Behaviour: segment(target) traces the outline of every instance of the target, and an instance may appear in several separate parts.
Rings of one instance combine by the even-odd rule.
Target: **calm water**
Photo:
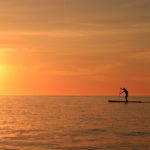
[[[108,150],[146,150],[150,149],[150,103],[134,104],[115,104],[107,103],[108,97],[75,97],[71,96],[67,97],[41,96],[0,96],[0,150],[70,150],[97,150],[101,149]],[[132,97],[132,100],[137,100],[150,101],[150,97]]]

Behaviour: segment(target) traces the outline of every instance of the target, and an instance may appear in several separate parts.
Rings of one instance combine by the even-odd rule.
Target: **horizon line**
[[[70,97],[68,96],[81,97],[101,97],[103,96],[108,97],[106,96],[111,97],[112,96],[119,97],[118,95],[83,95],[73,94],[75,95],[69,94],[63,94],[65,95],[61,94],[56,95],[50,94],[0,94],[0,96],[59,96],[57,97],[61,96],[65,96],[68,97],[66,96]],[[150,95],[132,95],[128,97],[133,97],[137,96],[142,97],[149,97]],[[124,97],[125,96],[120,96],[120,97]]]

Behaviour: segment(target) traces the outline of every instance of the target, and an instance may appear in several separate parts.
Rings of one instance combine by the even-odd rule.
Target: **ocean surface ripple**
[[[150,149],[150,103],[131,103],[127,104],[123,103],[107,103],[108,99],[118,99],[118,97],[92,96],[0,96],[0,150],[102,150],[146,150]],[[139,100],[147,102],[150,102],[150,97],[130,97],[129,101],[130,100]]]

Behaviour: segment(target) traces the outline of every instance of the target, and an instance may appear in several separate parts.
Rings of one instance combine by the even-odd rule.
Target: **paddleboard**
[[[113,103],[142,103],[142,101],[131,101],[125,102],[127,101],[114,100],[108,100],[108,102]]]

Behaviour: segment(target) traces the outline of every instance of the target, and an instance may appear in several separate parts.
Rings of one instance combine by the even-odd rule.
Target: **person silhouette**
[[[127,89],[123,88],[119,88],[123,91],[120,92],[120,94],[125,93],[125,99],[127,103],[128,101],[128,93]]]

